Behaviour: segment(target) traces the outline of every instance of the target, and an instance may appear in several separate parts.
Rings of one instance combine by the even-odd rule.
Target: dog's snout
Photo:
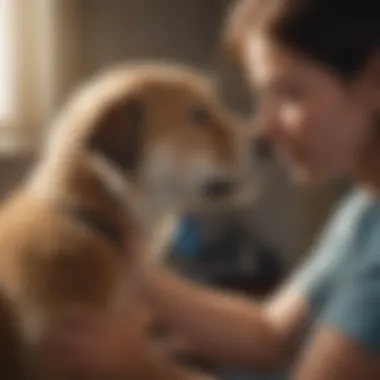
[[[263,137],[259,137],[252,140],[251,147],[251,154],[252,158],[257,159],[268,159],[272,157],[273,155],[273,148],[271,143],[268,139]]]

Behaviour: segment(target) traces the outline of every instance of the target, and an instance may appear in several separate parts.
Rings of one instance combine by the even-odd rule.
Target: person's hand
[[[140,319],[138,324],[135,318],[126,320],[121,318],[111,320],[102,314],[85,311],[72,316],[66,323],[50,334],[48,338],[43,342],[45,347],[48,360],[50,360],[53,366],[64,373],[80,375],[108,376],[126,378],[140,372],[144,374],[145,378],[164,378],[170,380],[216,380],[214,377],[206,374],[189,371],[184,368],[177,367],[174,363],[163,361],[164,357],[146,356],[151,342],[143,336]]]
[[[54,366],[66,372],[115,375],[123,375],[128,373],[130,363],[133,363],[139,348],[143,343],[143,339],[142,330],[129,321],[122,318],[115,318],[111,319],[102,314],[88,311],[84,311],[74,315],[61,326],[51,333],[44,342],[50,360],[53,362]]]

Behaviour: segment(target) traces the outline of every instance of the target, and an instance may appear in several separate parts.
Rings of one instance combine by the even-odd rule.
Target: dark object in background
[[[195,217],[189,217],[183,221],[176,240],[174,241],[173,248],[170,258],[171,265],[177,271],[183,275],[199,282],[209,284],[224,289],[247,293],[253,296],[264,296],[272,291],[282,280],[286,273],[286,269],[280,253],[263,243],[259,238],[243,228],[237,220],[232,220],[226,223],[215,237],[208,239],[202,231],[201,224]]]

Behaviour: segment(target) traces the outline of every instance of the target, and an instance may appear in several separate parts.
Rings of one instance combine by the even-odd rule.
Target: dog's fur
[[[130,342],[136,345],[133,358],[127,357],[134,379],[150,379],[175,380],[191,378],[188,373],[172,364],[156,359],[144,342],[142,322],[140,327],[132,317],[135,304],[128,296],[132,293],[127,237],[125,247],[118,246],[75,215],[86,212],[114,225],[124,232],[134,231],[146,242],[156,242],[155,232],[165,215],[174,215],[183,209],[204,203],[211,204],[204,189],[208,184],[221,179],[233,182],[243,179],[246,159],[246,139],[239,133],[238,122],[220,106],[209,82],[197,73],[185,68],[161,65],[143,65],[134,67],[121,67],[98,77],[78,92],[54,123],[41,158],[25,182],[11,198],[5,202],[0,215],[0,297],[1,329],[7,332],[0,337],[0,377],[6,379],[60,379],[77,378],[54,371],[39,353],[38,344],[43,336],[77,306],[94,307],[108,312],[110,316],[123,313],[136,329],[141,328],[141,342]],[[24,373],[15,373],[16,363],[23,369]],[[161,248],[145,247],[157,251]]]

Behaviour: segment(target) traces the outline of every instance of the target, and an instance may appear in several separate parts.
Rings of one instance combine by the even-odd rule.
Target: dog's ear
[[[143,101],[139,99],[128,99],[109,108],[99,119],[88,144],[88,148],[103,155],[108,158],[111,162],[124,171],[135,173],[140,159],[143,142],[144,126],[144,108]]]

